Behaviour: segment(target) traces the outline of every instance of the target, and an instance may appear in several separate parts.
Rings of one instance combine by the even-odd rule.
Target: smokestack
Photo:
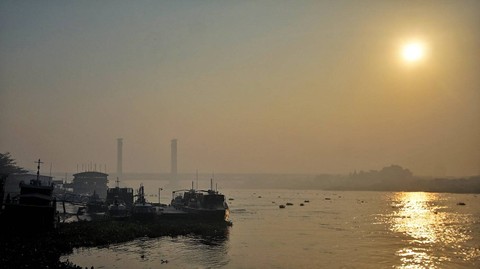
[[[171,174],[176,180],[177,172],[177,139],[172,139],[171,142]]]
[[[117,141],[117,176],[121,176],[123,172],[122,169],[122,156],[123,138],[118,138]]]

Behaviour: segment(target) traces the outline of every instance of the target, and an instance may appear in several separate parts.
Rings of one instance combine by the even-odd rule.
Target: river
[[[108,268],[333,268],[480,268],[480,195],[415,192],[353,192],[310,190],[263,190],[221,190],[227,197],[234,199],[229,202],[233,224],[224,235],[213,237],[187,236],[153,238],[140,238],[136,240],[106,247],[76,249],[72,254],[61,257],[63,261],[68,260],[83,267]],[[294,204],[280,210],[279,205],[288,203]]]

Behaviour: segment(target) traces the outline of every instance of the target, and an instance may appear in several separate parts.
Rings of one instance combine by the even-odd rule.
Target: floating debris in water
[[[229,198],[229,201],[233,201],[235,199],[233,198]]]
[[[262,196],[258,196],[258,198],[262,198]]]
[[[459,202],[458,204],[457,202],[457,205],[461,205],[462,206],[467,205],[463,202]]]
[[[311,201],[308,200],[304,200],[304,203],[309,203]]]
[[[331,200],[331,198],[327,198],[329,197],[325,198],[325,200]]]
[[[302,203],[300,203],[300,206],[304,206],[304,204]]]
[[[292,206],[294,204],[292,203],[286,203],[287,206]]]
[[[285,205],[279,205],[280,210],[281,209],[285,208]]]

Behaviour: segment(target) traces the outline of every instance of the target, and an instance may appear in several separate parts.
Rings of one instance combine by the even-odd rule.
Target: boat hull
[[[37,206],[33,205],[11,204],[6,204],[4,210],[1,215],[1,222],[3,226],[9,226],[4,228],[11,228],[17,230],[25,230],[32,229],[36,231],[47,230],[55,228],[58,220],[57,217],[58,217],[55,206]]]
[[[185,207],[180,210],[182,210],[187,213],[192,217],[194,218],[212,221],[223,221],[228,220],[228,209],[202,209],[189,207]]]

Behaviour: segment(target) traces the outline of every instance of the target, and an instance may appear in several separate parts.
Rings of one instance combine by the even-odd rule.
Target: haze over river
[[[459,194],[412,192],[353,192],[310,190],[219,190],[229,198],[235,199],[229,202],[233,224],[223,236],[211,237],[189,236],[152,238],[143,238],[102,248],[77,249],[71,255],[63,256],[62,260],[68,259],[78,265],[99,268],[376,268],[480,268],[480,196],[475,194]],[[294,203],[281,210],[279,204]]]

